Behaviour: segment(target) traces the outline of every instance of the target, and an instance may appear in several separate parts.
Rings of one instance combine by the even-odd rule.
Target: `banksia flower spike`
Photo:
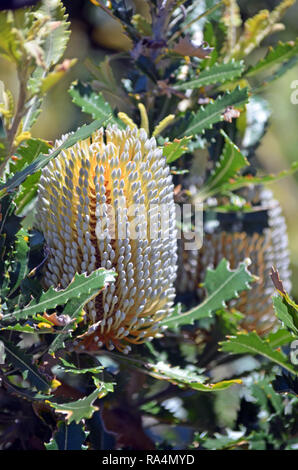
[[[241,312],[244,316],[240,326],[249,331],[255,330],[261,335],[271,331],[277,321],[272,302],[272,295],[276,292],[270,276],[271,267],[276,266],[287,291],[291,289],[287,230],[285,221],[279,203],[274,199],[271,191],[259,188],[254,188],[251,195],[247,195],[253,204],[258,207],[258,211],[249,213],[247,217],[244,213],[242,222],[232,214],[220,215],[222,219],[217,228],[204,233],[203,245],[200,250],[192,251],[178,251],[179,261],[183,260],[184,268],[178,271],[177,290],[180,285],[180,293],[190,295],[191,292],[196,294],[198,300],[203,300],[205,291],[201,285],[204,281],[208,267],[215,268],[224,257],[229,261],[231,269],[235,269],[246,257],[251,259],[250,271],[259,278],[248,291],[243,291],[238,298],[230,302],[229,306],[234,308]],[[186,289],[181,293],[181,287]]]
[[[96,351],[103,347],[127,353],[131,348],[129,343],[138,344],[156,336],[161,330],[159,322],[170,313],[175,293],[173,286],[176,275],[176,243],[175,210],[172,179],[161,149],[157,148],[155,138],[148,139],[145,130],[136,128],[121,130],[115,126],[99,130],[89,138],[62,152],[44,168],[40,181],[37,205],[37,226],[43,233],[50,252],[44,271],[44,283],[46,287],[53,286],[64,288],[71,282],[76,272],[89,274],[99,267],[114,269],[117,274],[115,281],[86,305],[86,320],[90,329],[80,338],[78,346],[81,350]]]

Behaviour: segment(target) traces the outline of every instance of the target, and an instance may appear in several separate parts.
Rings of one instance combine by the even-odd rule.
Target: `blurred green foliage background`
[[[78,58],[77,63],[60,83],[50,91],[43,105],[43,112],[33,129],[33,136],[53,140],[90,119],[87,115],[83,116],[79,109],[71,102],[71,98],[67,91],[72,81],[91,77],[84,61],[89,58],[96,63],[104,59],[107,54],[114,54],[129,47],[117,24],[106,14],[88,0],[65,0],[64,3],[71,20],[71,38],[65,56],[67,58]],[[298,157],[298,104],[291,103],[291,94],[295,91],[291,87],[292,82],[298,79],[298,64],[286,74],[267,88],[263,95],[268,101],[272,114],[269,127],[261,145],[257,150],[257,159],[266,172],[278,172],[289,167]],[[293,290],[292,295],[298,300],[298,233],[298,207],[298,173],[272,185],[271,188],[280,202],[287,220],[291,254]],[[298,2],[287,13],[283,19],[285,29],[277,32],[264,41],[255,53],[260,57],[264,56],[268,46],[276,43],[280,40],[285,41],[294,40],[298,34]],[[254,0],[250,1],[238,0],[243,20],[264,8],[271,10],[278,4],[280,0]],[[2,59],[0,65],[2,79],[16,95],[17,93],[17,82],[13,66]],[[137,10],[141,13],[146,0],[134,0]]]

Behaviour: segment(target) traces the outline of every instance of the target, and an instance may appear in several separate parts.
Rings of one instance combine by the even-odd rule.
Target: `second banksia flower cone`
[[[44,272],[44,285],[64,288],[70,283],[76,272],[89,274],[99,267],[114,269],[117,274],[115,281],[86,305],[86,319],[90,327],[79,343],[81,350],[95,351],[104,346],[111,350],[115,348],[124,353],[129,352],[131,343],[137,344],[156,336],[160,331],[160,321],[169,314],[175,294],[173,286],[175,280],[177,256],[176,251],[175,209],[172,179],[161,149],[157,148],[154,138],[148,139],[145,130],[131,129],[121,130],[115,126],[99,130],[89,138],[62,152],[44,168],[40,181],[37,206],[37,226],[43,232],[50,254]]]

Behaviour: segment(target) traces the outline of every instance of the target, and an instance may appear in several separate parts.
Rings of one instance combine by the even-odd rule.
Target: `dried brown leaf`
[[[172,51],[182,55],[185,56],[197,57],[201,59],[210,58],[209,54],[213,51],[214,48],[210,47],[208,43],[206,42],[201,43],[203,44],[198,45],[194,44],[189,37],[185,36],[184,38],[180,38],[179,40],[175,46],[172,50]]]

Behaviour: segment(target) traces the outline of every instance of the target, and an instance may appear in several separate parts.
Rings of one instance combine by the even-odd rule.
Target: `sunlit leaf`
[[[171,367],[170,365],[163,362],[159,362],[156,364],[149,364],[150,375],[160,380],[165,380],[170,382],[180,387],[188,387],[192,389],[204,392],[217,391],[225,390],[226,389],[233,385],[242,383],[242,381],[238,379],[231,380],[227,380],[215,383],[205,383],[207,377],[200,376],[196,373],[190,370],[179,368],[181,367]]]
[[[109,393],[113,391],[113,384],[111,383],[100,382],[100,381],[94,378],[94,383],[96,387],[94,391],[89,395],[83,398],[73,402],[63,403],[56,403],[52,401],[46,401],[55,411],[57,413],[65,415],[66,422],[69,426],[73,422],[80,423],[84,419],[90,419],[95,411],[99,409],[98,407],[93,405],[93,404],[98,398],[102,398]]]
[[[208,104],[204,107],[201,107],[199,111],[191,116],[191,118],[184,133],[187,136],[198,134],[202,133],[203,131],[212,127],[212,125],[224,119],[224,113],[227,107],[231,107],[232,106],[241,108],[248,100],[248,92],[247,88],[235,88],[232,92],[228,92],[221,96],[218,96],[215,101]]]
[[[186,81],[175,86],[175,89],[182,90],[195,89],[217,83],[223,83],[227,81],[233,80],[241,75],[244,69],[244,63],[240,61],[237,62],[233,60],[227,63],[215,63],[212,67],[204,69],[202,72],[199,72],[199,77],[195,79],[190,81]]]
[[[80,82],[78,82],[71,85],[69,92],[72,97],[73,102],[81,108],[83,112],[92,115],[93,119],[100,119],[103,123],[110,122],[116,123],[123,127],[123,125],[120,120],[113,116],[113,111],[109,103],[105,101],[101,93],[94,92],[90,86],[91,85],[85,85]]]
[[[213,312],[226,307],[226,302],[234,298],[238,297],[240,292],[249,289],[249,284],[254,281],[255,278],[248,271],[246,262],[240,263],[236,270],[231,270],[227,260],[222,259],[214,271],[208,267],[205,281],[205,285],[208,295],[206,299],[202,303],[188,311],[181,313],[174,312],[169,318],[162,320],[162,324],[170,328],[180,325],[188,325],[201,318],[211,317]]]
[[[26,319],[37,313],[43,312],[49,309],[53,309],[60,305],[66,304],[71,299],[79,297],[86,293],[91,294],[91,290],[95,296],[108,282],[113,282],[115,273],[112,271],[107,271],[102,268],[100,268],[93,272],[88,276],[85,274],[78,274],[76,273],[73,280],[65,289],[57,290],[55,288],[51,287],[37,299],[33,299],[29,304],[22,309],[14,311],[14,313],[4,315],[1,320],[2,322]]]
[[[172,142],[169,142],[164,145],[163,150],[163,154],[166,158],[168,164],[172,163],[176,160],[182,155],[186,152],[188,151],[187,143],[191,137],[185,137],[181,139],[176,139]]]
[[[298,375],[297,369],[288,361],[286,355],[279,350],[273,349],[268,341],[259,337],[256,332],[251,332],[249,333],[239,333],[235,336],[230,336],[227,341],[221,342],[221,350],[226,352],[230,352],[234,354],[247,354],[258,355],[262,356],[271,361],[277,364],[288,371]]]

